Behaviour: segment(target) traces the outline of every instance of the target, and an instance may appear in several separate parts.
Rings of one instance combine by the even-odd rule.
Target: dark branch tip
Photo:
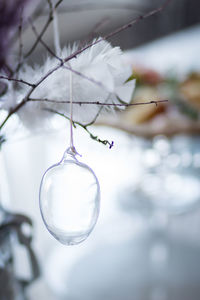
[[[110,144],[109,149],[110,149],[114,146],[114,142],[113,140]]]

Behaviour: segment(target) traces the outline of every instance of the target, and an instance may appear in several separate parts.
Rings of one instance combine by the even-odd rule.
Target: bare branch
[[[53,5],[51,0],[47,0],[48,6],[49,4],[50,13],[53,14]]]
[[[100,139],[99,137],[91,133],[91,132],[88,128],[89,126],[93,124],[94,123],[89,123],[85,125],[77,121],[72,121],[74,127],[76,128],[76,124],[77,125],[81,127],[89,134],[92,139],[96,141],[105,145],[109,145],[109,149],[110,149],[114,146],[114,142],[112,141],[110,142],[107,140]],[[49,109],[45,109],[45,110],[59,115],[65,118],[69,121],[70,121],[70,118],[66,116],[66,115],[55,110]]]
[[[66,62],[67,62],[72,59],[77,57],[77,55],[78,55],[89,48],[99,43],[104,40],[108,39],[125,30],[140,22],[140,21],[156,14],[159,12],[160,12],[173,0],[166,0],[162,6],[158,7],[158,8],[146,13],[146,14],[138,16],[128,23],[118,28],[110,33],[99,39],[89,44],[83,48],[81,49],[79,49],[63,60]]]
[[[50,54],[61,62],[62,62],[62,59],[55,54],[53,50],[51,50],[51,48],[44,42],[42,38],[38,33],[35,26],[34,25],[32,20],[30,19],[32,18],[29,18],[29,22],[31,25],[31,27],[34,33],[38,40],[38,42],[40,42]]]
[[[35,34],[38,38],[40,42],[50,54],[61,62],[62,65],[63,63],[63,68],[69,70],[79,76],[95,84],[102,88],[106,91],[110,93],[110,92],[101,82],[94,79],[85,75],[82,73],[71,68],[69,64],[67,65],[68,66],[64,65],[64,61],[53,52],[50,48],[42,39],[38,34],[36,29],[34,25],[31,20],[29,20],[32,27],[32,29]]]
[[[96,101],[73,101],[73,104],[81,106],[84,105],[91,105],[104,106],[121,107],[125,107],[142,105],[146,105],[153,104],[157,106],[160,103],[165,103],[169,101],[167,100],[153,100],[146,102],[128,103],[111,103]],[[43,98],[43,99],[32,98],[28,98],[28,101],[39,102],[59,103],[62,104],[70,104],[70,101],[68,100],[59,100]]]
[[[27,94],[22,100],[22,101],[9,111],[8,115],[6,117],[3,122],[2,122],[0,126],[0,130],[1,130],[11,116],[15,113],[23,106],[24,106],[33,92],[41,83],[53,73],[58,70],[61,66],[60,64],[56,66],[53,69],[49,70],[49,72],[39,80],[38,81],[35,85],[34,84]]]
[[[50,24],[53,20],[53,11],[54,10],[50,11],[49,16],[44,26],[35,42],[32,46],[30,50],[25,54],[25,58],[26,58],[34,51],[38,44],[40,40],[39,38],[42,38],[43,36]],[[54,9],[55,10],[60,5],[63,0],[60,0],[55,4]]]
[[[72,59],[76,57],[76,56],[84,51],[89,48],[105,39],[107,39],[136,24],[142,20],[155,14],[161,11],[168,5],[171,0],[166,0],[163,5],[158,8],[147,13],[134,19],[130,22],[103,37],[103,38],[97,40],[81,49],[79,49],[66,58],[65,57],[64,62],[67,62]],[[31,83],[31,88],[28,92],[26,96],[22,99],[22,101],[9,111],[8,115],[7,116],[1,124],[0,127],[0,131],[10,117],[22,107],[28,100],[35,89],[47,78],[56,71],[63,66],[63,61],[50,70],[41,78],[33,85]],[[33,46],[26,55],[27,58],[31,53],[32,53],[42,37],[49,25],[53,19],[53,15],[52,17],[51,13],[41,32],[39,35],[40,39],[37,39]],[[59,0],[56,4],[54,8],[55,10],[63,0]],[[145,104],[156,104],[155,100],[148,103],[142,103]],[[21,83],[27,84],[27,82],[20,80]],[[131,105],[142,105],[137,103],[133,104]],[[111,104],[106,103],[105,105],[114,105],[110,103]],[[120,106],[126,106],[125,104],[121,104]],[[91,101],[90,103],[87,104],[91,104]],[[97,102],[96,105],[98,105]],[[98,104],[101,105],[103,104]]]
[[[35,84],[33,84],[22,79],[18,79],[5,76],[1,75],[0,74],[0,79],[9,80],[7,81],[12,81],[20,83],[22,83],[31,87],[35,87]]]

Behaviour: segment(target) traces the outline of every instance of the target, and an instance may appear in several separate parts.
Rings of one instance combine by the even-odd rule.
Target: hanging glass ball
[[[61,243],[67,245],[73,245],[78,244],[85,240],[94,228],[99,214],[100,202],[100,188],[98,180],[92,169],[87,165],[78,161],[74,152],[69,148],[64,154],[63,158],[59,163],[54,165],[47,169],[47,170],[43,176],[40,187],[40,193],[39,197],[40,201],[40,208],[43,220],[50,233]]]

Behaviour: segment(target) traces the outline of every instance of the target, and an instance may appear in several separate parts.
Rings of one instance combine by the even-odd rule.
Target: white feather
[[[88,102],[98,101],[103,103],[110,102],[117,104],[119,103],[118,97],[128,103],[131,99],[134,88],[134,82],[124,83],[131,76],[131,68],[123,62],[122,53],[119,47],[114,48],[106,41],[101,41],[83,52],[73,59],[69,61],[71,68],[96,81],[101,82],[104,88],[76,74],[73,74],[73,102]],[[64,68],[60,68],[41,83],[34,91],[31,95],[32,98],[46,99],[53,99],[57,101],[69,100],[69,77],[70,71]],[[26,126],[31,128],[45,121],[51,117],[51,114],[44,110],[50,108],[69,115],[69,105],[65,104],[44,102],[28,102],[18,112],[19,116]],[[55,67],[58,63],[57,59],[48,57],[42,66],[37,65],[33,67],[25,65],[22,71],[20,71],[19,77],[28,82],[35,83],[47,73],[51,69]],[[91,122],[95,117],[101,106],[90,104],[92,105],[73,105],[73,115],[74,121],[78,121],[84,124]],[[30,87],[22,84],[16,96],[16,102],[20,102],[30,89]],[[78,49],[78,45],[74,44],[72,47],[64,48],[61,54],[63,59]]]

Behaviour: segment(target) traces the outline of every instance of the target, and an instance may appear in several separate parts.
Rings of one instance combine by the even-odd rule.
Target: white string
[[[70,73],[70,147],[73,152],[74,152],[75,148],[74,146],[73,135],[73,74],[71,70]]]
[[[73,153],[75,150],[73,138],[73,74],[71,70],[70,73],[69,82],[70,100],[70,147]],[[60,38],[59,31],[58,22],[58,18],[56,10],[54,10],[53,15],[53,21],[54,39],[54,45],[55,51],[57,56],[60,56],[61,54]],[[70,67],[69,61],[67,64]]]
[[[61,51],[60,36],[59,32],[58,19],[56,10],[54,8],[53,15],[53,24],[54,40],[54,45],[55,51],[57,56],[60,56],[61,55]]]

